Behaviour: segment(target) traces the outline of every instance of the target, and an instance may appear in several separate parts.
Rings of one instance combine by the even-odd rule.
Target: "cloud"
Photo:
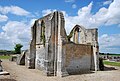
[[[64,12],[65,20],[65,27],[67,31],[67,33],[69,33],[73,27],[77,24],[84,26],[87,28],[97,28],[104,25],[111,25],[118,24],[119,26],[120,22],[119,23],[120,19],[120,15],[119,12],[120,14],[120,8],[119,10],[120,6],[120,0],[114,0],[109,6],[108,8],[102,7],[94,14],[90,11],[92,11],[93,2],[91,2],[86,6],[83,7],[79,9],[76,16],[70,16],[65,12],[67,11],[61,11]],[[43,15],[45,15],[54,11],[56,10],[48,9],[46,10],[41,11],[43,12]]]
[[[77,24],[82,25],[86,27],[91,27],[95,26],[94,23],[95,22],[92,16],[91,11],[93,3],[92,1],[88,6],[83,7],[80,9],[78,11],[76,16],[70,16],[67,14],[69,16],[65,16],[65,22],[66,20],[65,26],[68,34],[70,32],[73,27]]]
[[[52,10],[53,9],[46,9],[48,10],[43,10],[42,13],[43,16],[50,14],[52,12],[56,11],[56,9]]]
[[[112,0],[108,0],[104,2],[103,1],[103,5],[108,5],[112,3]]]
[[[65,0],[65,2],[75,2],[75,0]]]
[[[3,26],[2,27],[3,32],[0,32],[0,49],[5,49],[3,48],[8,49],[14,49],[15,42],[16,43],[21,43],[23,45],[23,49],[28,49],[29,44],[31,37],[31,29],[30,31],[32,24],[33,26],[33,23],[35,19],[31,19],[30,22],[24,22],[20,21],[22,22],[16,21],[9,21]]]
[[[77,15],[73,16],[68,15],[66,12],[67,11],[62,11],[65,17],[65,27],[67,31],[67,35],[70,32],[73,27],[77,24],[81,25],[87,28],[94,28],[99,27],[105,25],[112,25],[116,24],[120,25],[120,8],[120,0],[114,0],[109,6],[108,8],[103,7],[98,10],[97,12],[93,14],[92,11],[93,2],[91,2],[87,5],[83,7],[78,10]],[[24,46],[28,46],[28,43],[30,39],[30,28],[32,25],[35,19],[31,19],[31,21],[26,23],[27,22],[13,21],[8,21],[7,24],[2,27],[3,31],[4,32],[0,32],[0,44],[1,46],[5,46],[5,43],[9,48],[13,48],[9,46],[13,46],[14,43],[20,43],[24,45]],[[118,47],[120,46],[119,42],[120,40],[120,34],[116,34],[112,35],[105,34],[99,37],[100,46],[100,49],[104,51],[104,49],[109,50],[113,48],[114,49],[120,50]],[[4,9],[6,10],[2,10],[1,9],[0,7],[0,12],[3,14],[11,13],[14,14],[19,15],[21,16],[22,15],[26,16],[27,14],[26,15],[22,13],[19,11],[19,14],[16,13],[18,13],[18,12],[14,10],[12,10],[13,12],[8,8]],[[56,9],[47,9],[42,11],[42,15],[44,16],[52,12],[56,11]],[[29,11],[28,14],[30,13]],[[3,7],[1,8],[3,9]],[[24,12],[24,9],[23,10]],[[4,12],[1,12],[2,11]]]
[[[95,23],[95,21],[96,20],[92,19],[91,8],[92,9],[93,2],[91,2],[88,6],[82,7],[84,8],[79,9],[77,14],[79,15],[75,16],[70,16],[65,12],[67,11],[62,11],[64,15],[65,19],[65,27],[67,31],[67,33],[69,33],[73,27],[77,24],[84,25],[82,26],[89,27],[94,27],[92,26],[96,27],[94,23]],[[54,9],[55,10],[50,9],[46,9],[48,10],[44,10],[42,11],[43,15],[44,16],[52,12],[57,11]],[[90,20],[94,20],[92,21]]]
[[[120,34],[114,34],[110,35],[106,34],[103,34],[103,35],[99,37],[100,50],[103,52],[109,52],[107,51],[112,52],[116,53],[119,52],[120,48],[120,42],[119,44],[120,38]]]
[[[119,23],[120,19],[120,15],[119,12],[120,14],[120,8],[119,10],[120,6],[120,0],[114,0],[110,5],[108,8],[103,7],[99,9],[99,11],[94,14],[91,12],[93,3],[92,1],[90,4],[79,9],[76,16],[70,16],[67,14],[69,16],[65,16],[66,24],[65,26],[68,31],[67,31],[69,34],[70,29],[77,24],[85,26],[87,28],[97,28],[104,25],[111,25],[118,24],[119,26],[120,22]]]
[[[120,11],[120,3],[119,5],[120,1],[120,0],[114,0],[110,5],[108,9],[108,11],[106,15],[107,19],[106,25],[119,24],[120,24],[120,21],[119,23],[120,19],[120,13],[119,15]]]
[[[72,6],[73,9],[77,8],[77,6],[78,5],[74,4]]]
[[[0,13],[0,22],[3,22],[8,20],[8,17],[5,15],[1,15]]]
[[[66,12],[67,11],[62,11],[64,15],[65,19],[65,28],[67,32],[68,35],[69,33],[76,24],[82,25],[83,26],[87,28],[97,28],[101,26],[112,25],[116,24],[116,25],[120,26],[120,21],[119,23],[120,19],[120,0],[114,0],[109,6],[108,8],[102,7],[95,13],[93,15],[92,10],[92,6],[94,5],[93,2],[91,2],[86,6],[83,7],[78,10],[77,15],[73,16],[68,15]],[[100,50],[103,52],[109,52],[114,53],[112,52],[116,53],[119,52],[120,48],[120,42],[119,44],[120,38],[120,34],[114,34],[110,35],[106,34],[103,34],[103,35],[99,37]],[[49,9],[49,11],[46,11],[50,13],[51,12],[53,12],[53,10]]]
[[[27,11],[22,8],[21,8],[17,6],[3,6],[5,7],[0,6],[0,13],[5,14],[9,13],[14,14],[20,16],[26,16],[30,15],[30,12]]]

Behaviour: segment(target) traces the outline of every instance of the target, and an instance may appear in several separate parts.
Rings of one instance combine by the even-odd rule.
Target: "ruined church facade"
[[[62,12],[56,11],[35,21],[35,22],[31,29],[32,35],[32,39],[30,43],[30,47],[26,53],[25,56],[25,64],[27,68],[33,68],[38,69],[44,71],[44,73],[48,76],[52,76],[50,75],[57,76],[63,76],[68,75],[72,73],[82,72],[91,70],[95,70],[97,71],[99,67],[98,66],[98,56],[99,52],[98,39],[98,33],[96,28],[94,29],[86,29],[82,26],[76,25],[71,31],[69,35],[66,34],[65,27],[65,22],[64,17]]]

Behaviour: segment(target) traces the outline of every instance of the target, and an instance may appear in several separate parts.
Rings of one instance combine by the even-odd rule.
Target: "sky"
[[[30,29],[36,19],[38,19],[50,13],[55,11],[59,11],[63,12],[65,20],[65,28],[68,35],[71,30],[76,24],[81,25],[87,28],[98,28],[98,34],[100,52],[105,53],[120,53],[120,0],[0,0],[0,49],[13,50],[15,45],[15,44],[20,43],[23,45],[23,49],[27,49],[29,46],[31,38],[31,29]]]

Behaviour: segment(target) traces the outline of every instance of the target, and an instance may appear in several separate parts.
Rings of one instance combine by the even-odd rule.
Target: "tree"
[[[14,48],[15,50],[15,54],[20,54],[21,52],[21,48],[24,46],[20,44],[16,44]]]

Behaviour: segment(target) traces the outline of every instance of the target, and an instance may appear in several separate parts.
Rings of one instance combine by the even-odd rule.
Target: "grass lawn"
[[[120,62],[113,62],[107,61],[103,61],[105,65],[117,66],[119,66],[120,68]]]
[[[5,56],[1,55],[0,58],[1,59],[8,59],[12,56]]]

